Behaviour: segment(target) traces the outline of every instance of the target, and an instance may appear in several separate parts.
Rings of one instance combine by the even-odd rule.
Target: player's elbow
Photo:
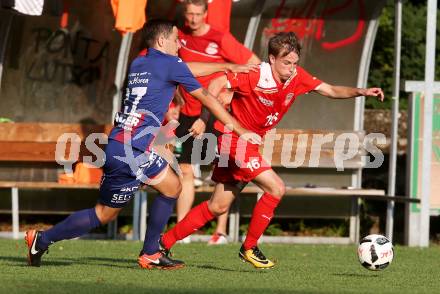
[[[208,88],[208,92],[212,95],[216,97],[217,97],[221,90],[222,89],[226,86],[227,82],[226,76],[221,76],[214,79],[209,83]]]
[[[260,64],[261,62],[261,60],[254,54],[252,54],[252,55],[247,62],[249,64]]]
[[[320,95],[333,99],[338,97],[338,92],[336,87],[332,85],[325,83],[323,83],[316,87],[315,91],[319,93]]]

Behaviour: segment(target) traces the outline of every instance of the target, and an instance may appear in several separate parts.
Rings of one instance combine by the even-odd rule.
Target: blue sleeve
[[[176,57],[172,59],[170,69],[170,80],[184,87],[187,92],[191,92],[198,89],[202,87],[200,83],[196,80],[186,64],[180,59],[180,58]]]

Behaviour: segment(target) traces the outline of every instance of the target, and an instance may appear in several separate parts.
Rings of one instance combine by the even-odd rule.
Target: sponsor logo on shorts
[[[116,193],[112,195],[111,202],[114,203],[124,203],[130,201],[134,194],[134,192],[138,190],[139,188],[139,186],[133,186],[131,187],[125,187],[121,188],[119,193]]]
[[[127,195],[113,194],[111,201],[113,203],[124,203],[130,201],[133,195],[134,194]]]

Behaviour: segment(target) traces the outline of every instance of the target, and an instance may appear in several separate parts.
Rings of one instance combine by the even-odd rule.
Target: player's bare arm
[[[220,95],[221,91],[226,88],[227,88],[228,82],[226,75],[223,75],[216,78],[211,81],[208,87],[208,92],[212,95],[224,106],[228,104],[230,104],[232,96],[233,95]]]
[[[242,73],[242,72],[246,73],[250,71],[255,71],[259,68],[257,64],[247,64],[243,65],[228,63],[216,63],[194,62],[188,62],[187,64],[191,72],[195,76],[203,76],[212,74],[216,72],[220,72],[228,70],[235,73]]]
[[[200,88],[189,93],[200,101],[206,108],[224,124],[233,126],[233,131],[246,140],[253,144],[261,144],[261,137],[258,135],[242,127],[238,121],[232,117],[214,97],[204,88]]]
[[[185,103],[185,101],[183,97],[182,96],[182,95],[179,90],[176,90],[173,98],[173,102],[177,105],[179,106],[183,106]]]
[[[261,62],[261,60],[253,53],[251,57],[248,59],[247,63],[250,64],[260,64]]]
[[[336,86],[325,83],[321,83],[315,90],[317,92],[322,95],[330,98],[339,99],[343,99],[356,97],[361,96],[368,96],[377,97],[378,100],[383,101],[384,95],[382,89],[374,87],[372,88],[357,88],[341,86]]]
[[[226,76],[223,75],[211,81],[211,82],[208,88],[208,92],[213,96],[216,97],[219,102],[224,106],[230,103],[230,99],[233,95],[220,95],[220,92],[226,87],[227,83]],[[206,128],[207,122],[209,119],[210,114],[207,108],[203,106],[201,117],[195,121],[189,130],[195,138],[200,138],[204,132]],[[228,99],[229,97],[229,101],[223,100],[221,99]]]

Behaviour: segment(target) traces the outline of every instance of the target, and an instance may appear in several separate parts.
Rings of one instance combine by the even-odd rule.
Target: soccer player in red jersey
[[[184,27],[179,30],[178,34],[181,45],[179,52],[179,57],[186,62],[206,62],[219,63],[229,62],[239,64],[244,64],[246,63],[257,64],[261,63],[258,57],[236,40],[229,32],[225,32],[212,27],[206,21],[208,4],[206,0],[184,0],[183,5],[184,15],[186,23]],[[194,200],[194,176],[193,165],[198,164],[197,160],[192,157],[194,138],[197,138],[207,130],[211,132],[213,119],[208,122],[209,113],[206,110],[202,111],[202,104],[181,87],[180,92],[185,102],[181,109],[179,120],[179,126],[176,130],[176,134],[180,139],[190,132],[194,135],[182,143],[180,154],[176,154],[183,175],[182,184],[182,192],[177,202],[177,220],[180,221],[188,212],[191,208]],[[219,225],[216,232],[213,236],[213,241],[226,240],[223,235],[226,233],[227,213],[219,218]],[[212,79],[218,76],[218,73],[196,78],[202,86],[207,87]],[[201,158],[205,157],[203,150]],[[205,150],[206,146],[202,149]]]
[[[360,96],[374,96],[382,101],[384,97],[381,88],[356,88],[330,85],[314,77],[298,65],[301,48],[295,34],[291,32],[277,34],[271,38],[268,45],[269,63],[262,63],[259,71],[243,74],[236,74],[228,73],[212,81],[208,90],[215,95],[223,87],[228,86],[234,93],[231,103],[231,113],[243,126],[261,135],[274,128],[285,114],[297,97],[310,91],[314,91],[329,98],[350,98]],[[177,240],[181,239],[192,233],[215,217],[226,212],[230,205],[247,183],[251,181],[265,192],[255,205],[249,226],[246,238],[239,252],[239,257],[257,268],[270,268],[275,265],[271,260],[267,259],[257,246],[257,242],[269,224],[274,215],[274,211],[285,193],[285,186],[282,180],[262,158],[257,145],[244,143],[239,137],[233,134],[218,136],[218,144],[220,152],[220,160],[214,168],[213,180],[217,182],[214,192],[210,200],[206,201],[195,207],[172,229],[162,236],[161,245],[165,250],[169,250]],[[223,155],[228,160],[227,164],[222,163]],[[220,128],[220,124],[215,127]]]

